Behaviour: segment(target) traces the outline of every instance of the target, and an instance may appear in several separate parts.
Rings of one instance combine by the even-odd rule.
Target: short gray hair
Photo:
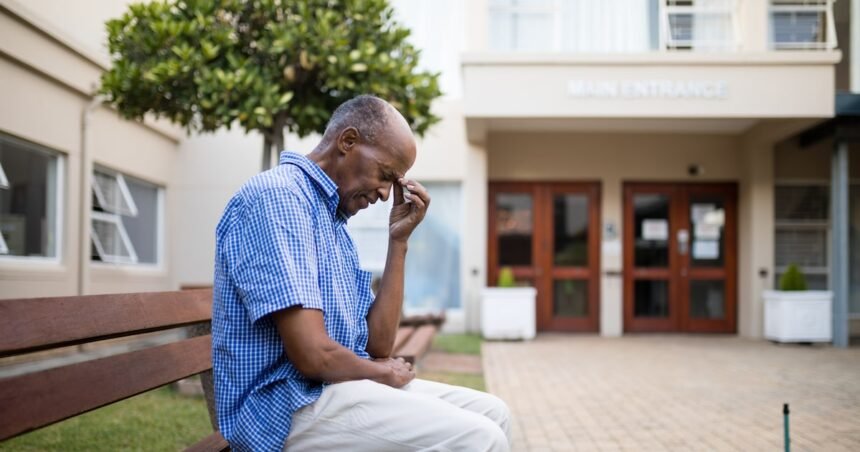
[[[324,132],[323,141],[335,140],[338,134],[348,127],[355,127],[364,141],[375,144],[379,134],[386,128],[390,108],[387,102],[377,97],[370,95],[360,95],[341,104],[333,113]]]

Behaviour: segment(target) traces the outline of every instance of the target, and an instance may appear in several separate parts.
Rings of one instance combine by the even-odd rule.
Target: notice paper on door
[[[696,239],[713,240],[719,240],[721,233],[721,228],[719,225],[706,223],[701,223],[695,224],[694,229],[694,235]]]
[[[715,240],[693,240],[692,255],[693,259],[706,260],[711,260],[718,259],[720,251],[719,248],[719,241]]]
[[[646,219],[642,221],[642,239],[649,240],[658,240],[663,241],[668,240],[668,221],[664,219]]]

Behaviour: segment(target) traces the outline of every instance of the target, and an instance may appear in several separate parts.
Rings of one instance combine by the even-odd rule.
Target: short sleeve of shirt
[[[250,318],[253,323],[272,312],[295,306],[323,310],[318,282],[318,267],[313,222],[307,202],[289,190],[269,189],[259,194],[256,200],[252,200],[239,229],[236,239],[239,250],[231,275]]]

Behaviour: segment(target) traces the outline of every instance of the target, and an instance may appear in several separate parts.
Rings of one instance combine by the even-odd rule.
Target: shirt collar
[[[302,170],[319,188],[326,197],[328,208],[335,218],[345,220],[342,215],[338,213],[337,208],[339,201],[339,196],[337,192],[337,186],[331,178],[314,162],[305,156],[298,153],[287,151],[283,151],[280,155],[279,160],[279,164],[291,164],[296,166]]]

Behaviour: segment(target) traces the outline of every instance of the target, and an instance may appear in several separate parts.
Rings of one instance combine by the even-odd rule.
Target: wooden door
[[[630,332],[719,332],[732,333],[736,331],[737,255],[736,210],[737,192],[735,184],[691,184],[677,183],[661,184],[624,184],[624,330]]]
[[[535,287],[537,291],[537,330],[542,331],[566,331],[597,332],[599,324],[599,292],[600,196],[598,183],[491,183],[489,193],[488,270],[488,285],[496,285],[499,269],[506,266],[511,268],[518,283]]]

